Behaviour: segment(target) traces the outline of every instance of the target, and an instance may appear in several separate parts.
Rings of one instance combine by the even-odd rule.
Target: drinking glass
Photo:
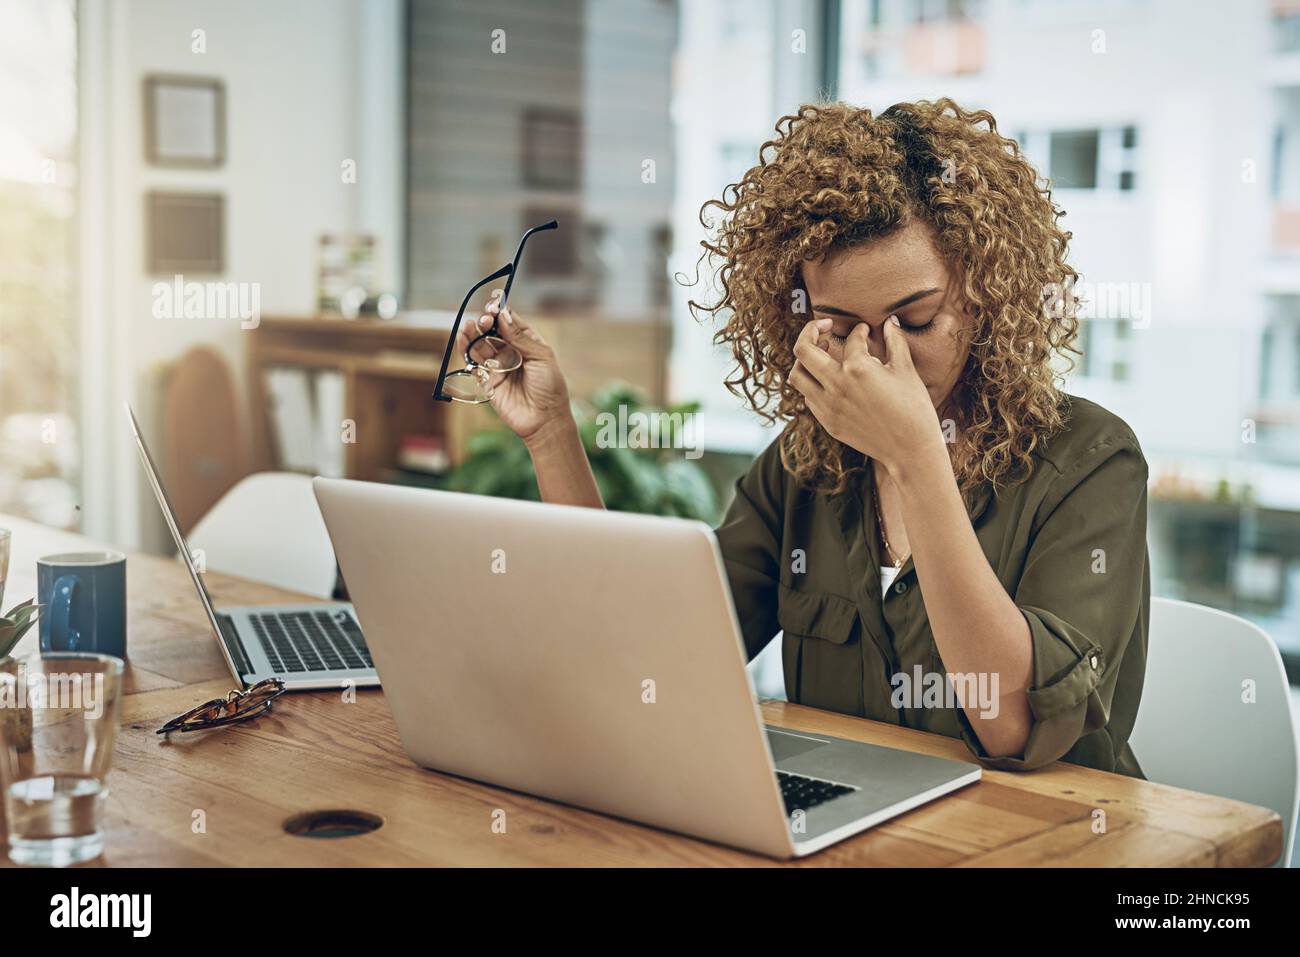
[[[65,866],[93,859],[103,853],[102,818],[119,719],[123,668],[123,660],[111,656],[79,653],[45,653],[0,664],[0,784],[7,823],[9,858],[18,865]]]

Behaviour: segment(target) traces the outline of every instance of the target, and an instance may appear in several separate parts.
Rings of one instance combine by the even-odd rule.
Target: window
[[[918,24],[971,19],[978,15],[981,4],[978,0],[908,0],[905,6],[912,21]]]
[[[1083,354],[1078,359],[1078,373],[1086,378],[1100,379],[1120,383],[1128,381],[1130,377],[1130,352],[1132,348],[1132,323],[1126,319],[1081,319],[1079,325],[1079,338],[1077,346]]]
[[[1051,180],[1054,188],[1111,191],[1130,191],[1136,188],[1138,133],[1134,126],[1112,128],[1038,131],[1022,131],[1015,136],[1026,155],[1045,177]]]
[[[850,101],[870,101],[873,82],[884,78],[952,77],[980,74],[986,59],[983,3],[978,0],[840,0],[838,27],[839,90]]]
[[[10,0],[0,6],[0,450],[0,510],[68,529],[78,527],[80,444],[77,425],[78,338],[74,320],[77,111],[75,3],[71,0]]]
[[[1052,132],[1050,136],[1050,177],[1057,186],[1063,188],[1097,188],[1098,131],[1082,131]]]
[[[1260,394],[1265,402],[1300,403],[1300,296],[1271,296],[1269,319],[1264,329],[1260,352]]]
[[[1273,49],[1280,54],[1287,54],[1300,52],[1300,11],[1293,9],[1287,9],[1281,4],[1275,4],[1277,8],[1273,14],[1272,27]]]

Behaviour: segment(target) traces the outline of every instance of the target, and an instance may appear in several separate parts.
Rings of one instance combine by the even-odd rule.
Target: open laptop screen
[[[150,485],[156,497],[176,546],[185,563],[216,634],[220,638],[221,630],[215,611],[192,554],[176,520],[175,515],[135,416],[129,404],[124,403],[139,454]]]

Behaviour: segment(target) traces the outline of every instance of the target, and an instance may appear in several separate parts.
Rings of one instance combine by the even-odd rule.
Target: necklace
[[[896,559],[891,556],[896,554],[895,550],[888,540],[885,529],[885,525],[879,501],[879,485],[875,484],[873,490],[873,500],[881,539],[886,553],[885,557],[890,561],[895,569],[900,569],[905,562],[907,556],[903,556]]]

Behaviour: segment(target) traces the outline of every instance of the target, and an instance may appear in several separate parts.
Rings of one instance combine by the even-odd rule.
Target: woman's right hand
[[[571,410],[568,389],[553,350],[541,336],[508,308],[502,310],[496,333],[519,352],[523,359],[522,366],[511,373],[492,373],[488,381],[493,393],[490,403],[502,421],[526,443],[532,460],[542,500],[550,503],[603,509],[602,500]],[[495,295],[478,321],[459,331],[456,346],[462,355],[474,337],[490,329],[499,309]]]
[[[488,382],[494,391],[490,403],[504,424],[526,442],[541,434],[549,426],[572,419],[568,389],[554,352],[541,336],[508,307],[500,315],[496,333],[519,352],[523,360],[522,366],[511,373],[493,373]],[[455,349],[462,356],[474,338],[490,329],[498,314],[499,300],[495,293],[477,322],[462,327],[458,334]]]

